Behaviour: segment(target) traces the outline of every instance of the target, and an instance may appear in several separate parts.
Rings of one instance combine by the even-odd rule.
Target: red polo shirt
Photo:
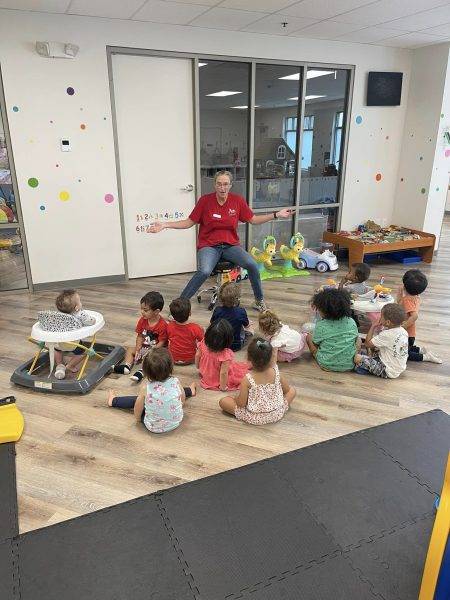
[[[239,221],[244,222],[249,222],[253,216],[253,212],[248,206],[244,198],[238,194],[229,193],[226,201],[222,206],[218,203],[215,192],[201,196],[189,217],[190,219],[199,225],[199,229],[197,247],[199,249],[204,247],[213,246],[224,243],[232,245],[239,245],[239,240],[237,230]]]

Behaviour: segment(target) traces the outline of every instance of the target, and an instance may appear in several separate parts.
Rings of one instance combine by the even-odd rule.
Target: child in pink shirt
[[[195,359],[195,363],[199,371],[201,379],[201,386],[206,389],[223,390],[237,390],[243,378],[249,370],[249,363],[236,362],[234,353],[231,349],[234,336],[233,329],[230,323],[224,319],[220,319],[210,324],[205,333],[204,339],[200,342]]]

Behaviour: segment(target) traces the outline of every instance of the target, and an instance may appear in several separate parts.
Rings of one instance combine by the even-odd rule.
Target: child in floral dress
[[[248,349],[248,358],[253,368],[252,374],[248,373],[241,382],[239,393],[236,397],[228,396],[221,399],[219,403],[222,410],[233,415],[239,420],[255,425],[259,425],[278,422],[284,416],[296,394],[295,388],[289,385],[279,372],[277,363],[273,361],[273,348],[270,342],[261,337],[256,337],[250,343]]]

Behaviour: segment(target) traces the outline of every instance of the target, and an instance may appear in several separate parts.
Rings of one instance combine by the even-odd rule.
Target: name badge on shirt
[[[215,218],[221,219],[221,215],[219,214],[213,213],[212,217],[213,216]]]

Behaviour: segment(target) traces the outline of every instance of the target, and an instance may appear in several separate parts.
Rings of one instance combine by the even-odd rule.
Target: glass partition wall
[[[22,229],[19,208],[13,188],[12,160],[8,148],[8,135],[6,124],[6,118],[2,109],[4,105],[0,77],[0,291],[24,289],[28,288],[28,284],[22,237]]]
[[[289,205],[298,209],[291,220],[275,221],[256,227],[241,225],[239,229],[242,246],[261,248],[263,238],[270,234],[275,236],[279,243],[288,243],[291,234],[298,230],[305,236],[307,246],[319,251],[324,229],[334,230],[339,226],[340,185],[345,162],[345,145],[351,73],[350,69],[329,67],[286,64],[213,60],[200,58],[198,62],[201,195],[212,191],[214,173],[222,169],[230,170],[234,176],[233,191],[242,195],[256,213],[273,211]]]

